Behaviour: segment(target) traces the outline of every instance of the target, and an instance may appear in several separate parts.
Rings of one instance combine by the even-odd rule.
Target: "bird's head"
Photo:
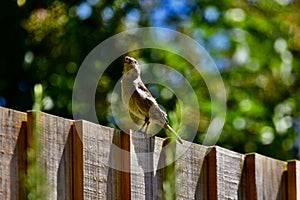
[[[131,57],[127,56],[124,59],[124,63],[123,74],[127,73],[131,73],[135,74],[140,75],[140,68],[138,62],[136,61],[137,60]]]

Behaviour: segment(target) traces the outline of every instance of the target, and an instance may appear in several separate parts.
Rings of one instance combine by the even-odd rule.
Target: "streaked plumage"
[[[167,129],[173,133],[176,137],[179,142],[182,143],[181,139],[173,129],[168,125],[167,114],[159,108],[158,104],[144,84],[141,79],[140,74],[140,67],[135,59],[128,56],[126,56],[124,60],[123,76],[121,82],[122,94],[122,98],[124,103],[132,114],[139,118],[144,120],[144,123],[140,130],[141,130],[146,126],[145,132],[147,132],[148,127],[151,121]]]

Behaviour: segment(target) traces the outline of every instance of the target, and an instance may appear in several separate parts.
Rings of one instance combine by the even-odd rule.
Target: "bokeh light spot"
[[[275,135],[274,137],[274,132],[273,128],[268,126],[264,126],[263,128],[262,126],[261,133],[261,140],[262,144],[267,145],[272,143],[274,139]]]
[[[243,9],[237,8],[232,8],[234,9],[229,9],[226,13],[225,17],[229,20],[233,21],[240,22],[245,20],[246,15]]]
[[[82,2],[77,8],[77,15],[81,20],[85,20],[89,18],[90,17],[92,13],[92,9],[90,5],[88,3],[84,2]]]
[[[240,117],[236,118],[235,118],[233,122],[233,125],[235,129],[240,130],[244,129],[246,125],[246,120],[244,118]]]
[[[50,110],[54,107],[54,103],[51,97],[49,96],[45,96],[47,97],[44,97],[42,101],[43,101],[43,106],[44,110]]]
[[[205,9],[204,14],[204,18],[209,22],[214,22],[218,20],[220,14],[219,13],[218,9],[214,6],[209,6]]]
[[[27,64],[31,64],[34,58],[34,56],[33,52],[29,51],[25,53],[24,60]]]
[[[103,20],[103,21],[107,21],[111,19],[113,17],[114,13],[113,9],[111,7],[108,7],[104,8],[101,14],[101,16]]]

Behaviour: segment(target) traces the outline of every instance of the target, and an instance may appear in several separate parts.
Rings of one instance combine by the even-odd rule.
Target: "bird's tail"
[[[175,135],[177,140],[178,140],[178,143],[179,141],[182,145],[183,143],[180,137],[176,132],[173,128],[172,130],[172,127],[167,124],[165,124],[164,127],[165,128],[167,129]]]

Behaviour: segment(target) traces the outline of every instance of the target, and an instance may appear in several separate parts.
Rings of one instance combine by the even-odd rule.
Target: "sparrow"
[[[146,87],[141,78],[141,72],[140,67],[136,59],[131,57],[127,56],[124,59],[124,65],[122,73],[121,86],[122,96],[122,100],[125,105],[133,115],[140,119],[144,120],[144,124],[142,126],[139,130],[140,132],[146,125],[145,132],[147,134],[148,127],[151,122],[155,123],[168,130],[175,135],[178,141],[182,144],[182,140],[176,132],[176,131],[172,129],[168,123],[167,115],[159,106],[155,99],[150,92]]]

